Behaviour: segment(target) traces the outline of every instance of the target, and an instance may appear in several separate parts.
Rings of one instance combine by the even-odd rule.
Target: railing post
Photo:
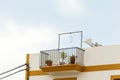
[[[58,51],[60,48],[60,34],[58,34]]]
[[[27,54],[26,57],[26,75],[25,80],[29,80],[29,64],[30,54]]]
[[[81,31],[81,48],[82,48],[83,36],[83,31]]]

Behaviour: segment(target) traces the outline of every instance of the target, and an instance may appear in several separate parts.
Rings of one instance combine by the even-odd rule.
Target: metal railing
[[[80,48],[76,47],[72,47],[70,48],[53,49],[51,50],[40,51],[40,67],[43,67],[48,65],[46,64],[48,60],[49,62],[51,59],[52,62],[52,66],[64,65],[69,64],[77,64],[84,65],[84,50]],[[71,63],[71,58],[74,57],[75,58],[75,62],[73,63]]]
[[[0,80],[4,79],[11,76],[23,71],[27,70],[28,69],[22,67],[28,66],[29,68],[29,65],[25,63],[25,64],[19,66],[14,68],[1,73],[0,74]],[[23,69],[20,69],[21,68]],[[15,70],[16,70],[16,71],[15,72]],[[13,73],[13,71],[14,71],[14,72]],[[11,74],[11,72],[12,72],[12,73]]]

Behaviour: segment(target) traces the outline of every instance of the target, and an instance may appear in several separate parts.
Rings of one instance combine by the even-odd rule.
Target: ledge
[[[43,70],[37,70],[29,71],[28,75],[29,73],[29,76],[35,76],[46,75],[50,74],[54,75],[65,74],[72,74],[70,73],[74,74],[78,74],[80,72],[86,72],[99,71],[114,70],[120,70],[120,64],[119,63],[117,64],[109,64],[99,65],[85,66],[81,66],[77,64],[71,64],[67,65],[57,66],[46,67],[40,68]],[[115,78],[117,76],[112,75],[112,78]],[[119,76],[120,78],[120,75]]]
[[[67,64],[69,65],[65,65],[55,66],[49,66],[43,67],[41,68],[43,72],[53,72],[66,71],[76,71],[81,72],[82,71],[84,67],[79,65],[80,64]]]

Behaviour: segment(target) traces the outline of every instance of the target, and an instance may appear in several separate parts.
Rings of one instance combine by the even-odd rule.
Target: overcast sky
[[[57,48],[58,33],[76,31],[83,31],[84,35],[84,39],[88,38],[92,38],[92,40],[99,43],[103,45],[112,45],[119,44],[120,42],[120,36],[119,38],[120,30],[120,0],[0,0],[0,65],[0,72],[10,69],[14,67],[25,63],[25,58],[27,53],[35,53],[40,51],[41,50],[48,49]],[[11,77],[4,79],[5,80],[24,80],[24,72]]]

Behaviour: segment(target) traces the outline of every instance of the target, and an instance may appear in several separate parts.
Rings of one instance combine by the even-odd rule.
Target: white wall
[[[77,72],[74,72],[72,73],[68,71],[69,72],[65,71],[62,71],[60,72],[48,75],[35,76],[31,76],[30,79],[31,80],[52,80],[56,78],[65,78],[78,77],[76,76],[80,73]]]
[[[51,76],[47,75],[44,75],[40,76],[32,76],[28,79],[31,80],[53,80],[53,78]]]
[[[110,77],[111,79],[111,75],[120,75],[120,70],[112,70],[108,71],[102,71],[88,72],[84,72],[79,74],[77,78],[79,79],[77,80],[111,80]]]
[[[77,64],[84,65],[84,52],[86,51],[78,49],[76,51],[77,58],[76,59]]]
[[[115,45],[113,46],[107,46],[97,47],[89,48],[85,49],[84,60],[84,64],[87,65],[98,65],[107,64],[111,64],[120,63],[120,45]]]
[[[40,69],[39,66],[40,62],[39,64],[39,53],[35,53],[37,54],[30,54],[30,62],[29,60],[30,64],[30,70],[39,70]]]
[[[111,80],[110,77],[111,79],[111,75],[120,75],[120,70],[110,70],[106,71],[100,71],[86,72],[81,72],[74,74],[70,73],[66,74],[67,73],[62,74],[64,73],[57,75],[58,74],[54,75],[48,75],[36,76],[32,76],[31,75],[30,80],[52,80],[56,78],[64,78],[73,77],[77,77],[77,80]]]

